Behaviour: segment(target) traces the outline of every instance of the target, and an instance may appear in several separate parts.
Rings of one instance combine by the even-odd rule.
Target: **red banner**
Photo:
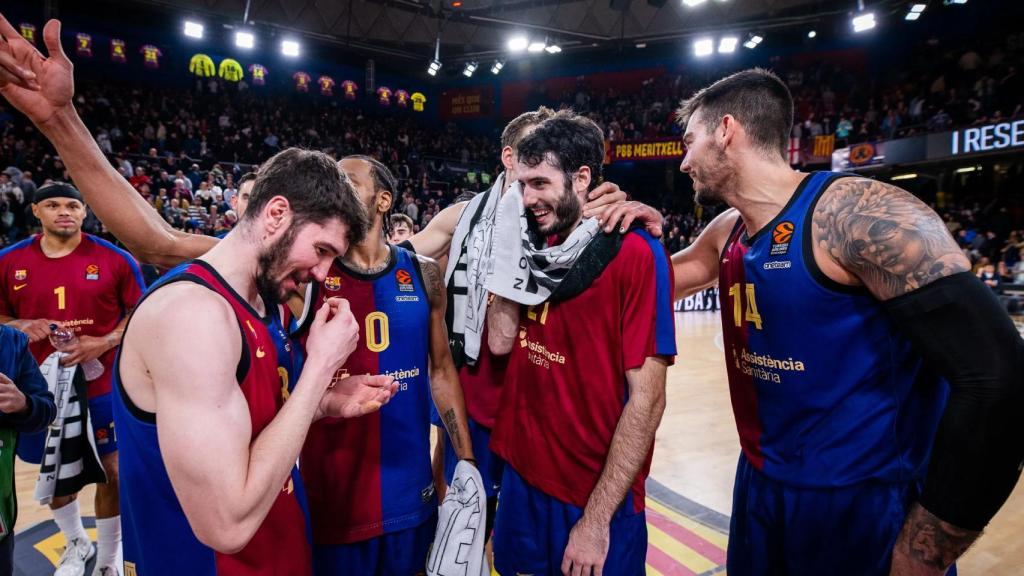
[[[452,120],[461,120],[485,118],[491,116],[493,105],[493,89],[490,85],[470,88],[446,90],[441,94],[440,113],[441,119],[445,121]]]
[[[659,139],[610,142],[606,143],[606,163],[629,161],[681,160],[685,153],[685,149],[680,139],[676,138],[663,138]]]

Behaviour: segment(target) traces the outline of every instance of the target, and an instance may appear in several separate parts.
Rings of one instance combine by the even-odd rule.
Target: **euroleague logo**
[[[783,221],[776,225],[772,232],[772,243],[770,255],[775,256],[787,254],[794,233],[795,227],[793,223],[789,221]]]
[[[402,292],[410,292],[414,291],[414,288],[411,275],[406,269],[400,269],[394,274],[397,282],[398,290]]]

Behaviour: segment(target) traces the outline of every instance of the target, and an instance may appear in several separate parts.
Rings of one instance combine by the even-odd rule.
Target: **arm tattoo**
[[[443,419],[453,446],[458,453],[462,447],[462,441],[458,426],[458,421],[454,409],[450,409],[445,412]]]
[[[914,290],[943,277],[969,270],[969,264],[941,220],[929,207],[906,191],[884,183],[862,178],[844,178],[831,186],[822,196],[813,215],[813,239],[818,248],[827,252],[834,261],[857,276],[877,298],[887,300]]]
[[[919,505],[914,505],[903,528],[903,533],[896,546],[906,546],[905,551],[913,559],[932,568],[945,569],[955,562],[979,536],[979,532],[958,528],[939,519]]]
[[[439,302],[443,302],[444,298],[444,288],[440,268],[436,260],[421,255],[417,255],[419,261],[425,287],[432,307],[436,306]]]

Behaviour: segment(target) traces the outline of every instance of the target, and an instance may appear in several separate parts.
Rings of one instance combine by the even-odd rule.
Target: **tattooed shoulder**
[[[913,195],[895,186],[864,178],[844,178],[835,182],[823,194],[813,214],[813,238],[815,245],[845,269],[857,276],[876,297],[886,300],[914,290],[943,277],[969,270],[969,264],[938,215]]]
[[[419,262],[419,266],[422,273],[423,281],[432,305],[439,301],[443,301],[444,297],[444,286],[439,265],[436,260],[422,255],[415,255]]]

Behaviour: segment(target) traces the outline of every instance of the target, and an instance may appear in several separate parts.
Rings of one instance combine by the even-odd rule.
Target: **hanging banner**
[[[162,56],[162,52],[158,47],[148,44],[141,47],[139,51],[142,54],[145,67],[152,69],[159,69],[159,60]]]
[[[493,86],[484,86],[449,90],[442,92],[441,97],[440,111],[441,119],[445,121],[477,119],[491,116],[493,105]]]
[[[248,69],[251,73],[253,85],[260,86],[264,86],[266,82],[266,78],[269,73],[266,67],[260,64],[251,64]]]
[[[244,76],[244,71],[240,63],[234,59],[226,58],[219,63],[218,76],[229,82],[238,82],[242,80]]]
[[[400,89],[395,92],[395,98],[396,104],[399,108],[406,109],[408,106],[409,97],[409,93],[402,89]]]
[[[303,71],[300,71],[293,74],[293,79],[295,83],[295,89],[299,92],[306,93],[309,89],[309,84],[311,80],[311,76],[307,73]]]
[[[606,157],[608,163],[627,161],[644,161],[681,160],[685,153],[683,145],[679,138],[663,138],[659,139],[612,142],[606,145]]]
[[[194,55],[190,60],[189,67],[189,72],[197,76],[204,77],[210,77],[216,75],[216,67],[212,59],[206,54],[199,53]]]
[[[425,108],[426,96],[419,92],[415,92],[409,97],[412,102],[414,112],[424,112]]]
[[[329,76],[323,75],[318,78],[318,83],[320,90],[321,95],[329,97],[333,95],[333,88],[336,83],[334,79]]]
[[[124,40],[113,38],[110,42],[110,56],[112,61],[118,63],[125,63],[127,59],[126,54],[126,44]]]
[[[357,96],[358,90],[359,87],[357,83],[351,80],[345,80],[342,84],[342,89],[343,97],[347,100],[355,100]]]
[[[76,36],[76,53],[79,57],[88,58],[92,58],[92,39],[90,35],[85,33],[78,33]]]
[[[378,100],[379,104],[383,107],[390,107],[391,101],[392,90],[385,86],[381,86],[377,91]]]

